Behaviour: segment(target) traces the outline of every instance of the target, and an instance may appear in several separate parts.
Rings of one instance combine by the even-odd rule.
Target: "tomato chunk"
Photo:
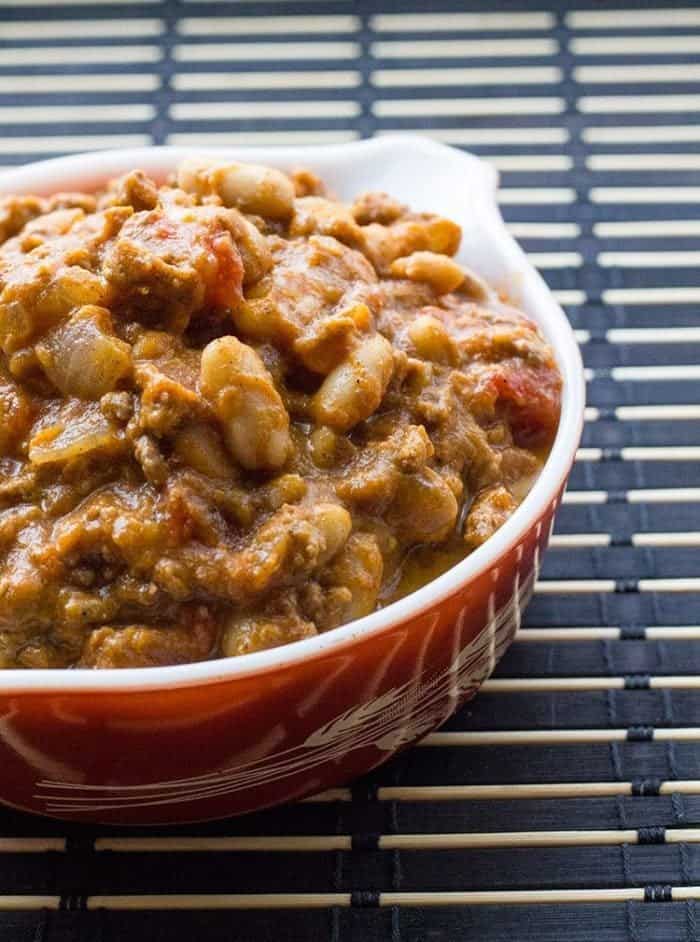
[[[561,380],[553,364],[531,364],[519,359],[504,360],[495,367],[492,380],[498,396],[498,404],[509,421],[515,443],[520,447],[537,448],[551,444],[558,426],[561,408]]]

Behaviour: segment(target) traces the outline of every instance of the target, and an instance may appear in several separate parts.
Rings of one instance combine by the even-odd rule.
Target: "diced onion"
[[[42,465],[52,463],[67,463],[83,457],[101,453],[115,453],[121,450],[124,443],[122,433],[105,418],[97,404],[88,407],[78,414],[71,410],[65,411],[52,423],[41,428],[31,439],[29,445],[29,458],[34,465]]]
[[[109,311],[95,306],[84,306],[66,322],[51,332],[36,348],[38,358],[44,371],[53,384],[65,395],[94,401],[114,389],[120,379],[131,371],[131,347],[112,334]]]

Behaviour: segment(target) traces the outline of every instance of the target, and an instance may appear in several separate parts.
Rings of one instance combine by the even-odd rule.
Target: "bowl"
[[[462,224],[464,235],[459,258],[512,298],[538,324],[553,347],[563,379],[562,415],[556,438],[541,475],[522,504],[496,534],[463,561],[416,592],[362,619],[309,639],[236,658],[171,667],[117,670],[5,670],[0,675],[0,800],[23,810],[76,821],[139,824],[176,823],[229,816],[296,799],[346,782],[375,767],[439,726],[467,699],[474,696],[513,639],[537,579],[558,504],[575,457],[583,422],[584,380],[579,351],[566,317],[503,224],[496,202],[497,173],[476,157],[416,136],[395,136],[329,147],[199,149],[195,150],[289,168],[304,165],[319,173],[342,199],[368,189],[383,189],[417,209],[442,213]],[[17,168],[0,174],[0,194],[92,189],[136,166],[163,180],[192,149],[155,147],[76,155]]]

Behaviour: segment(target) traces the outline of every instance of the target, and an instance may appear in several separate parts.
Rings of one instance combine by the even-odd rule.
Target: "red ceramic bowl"
[[[490,674],[514,636],[533,587],[580,436],[584,404],[583,373],[578,348],[564,314],[505,229],[495,203],[496,173],[477,158],[421,138],[397,136],[336,147],[239,150],[222,152],[283,167],[306,166],[319,172],[341,198],[368,189],[384,189],[418,209],[443,212],[464,226],[461,259],[508,293],[540,326],[555,349],[564,384],[561,425],[542,474],[518,510],[487,543],[438,579],[381,611],[317,637],[238,658],[165,668],[94,671],[2,671],[0,677],[0,800],[25,810],[72,820],[137,824],[172,823],[227,816],[291,800],[350,781],[439,726]],[[162,180],[188,152],[173,147],[81,155],[27,166],[0,175],[0,193],[91,189],[122,172],[139,166]]]

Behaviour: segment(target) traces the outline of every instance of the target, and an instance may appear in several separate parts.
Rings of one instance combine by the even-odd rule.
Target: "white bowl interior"
[[[148,148],[83,154],[25,166],[0,173],[0,193],[49,193],[71,189],[91,190],[127,170],[139,168],[163,178],[187,155],[209,154],[265,163],[287,169],[304,166],[318,173],[339,197],[349,199],[366,190],[384,190],[418,210],[442,213],[460,223],[464,233],[458,258],[504,292],[538,324],[553,347],[563,379],[562,414],[558,432],[549,457],[537,482],[515,513],[488,542],[433,582],[386,608],[324,634],[277,648],[238,657],[170,667],[96,671],[88,670],[0,671],[0,690],[86,690],[169,687],[219,681],[260,672],[316,656],[378,632],[421,611],[450,594],[488,566],[526,530],[528,526],[556,496],[575,454],[582,426],[585,394],[582,364],[577,344],[566,317],[543,281],[506,229],[496,204],[497,172],[479,158],[419,136],[396,135],[342,145],[286,148]]]

